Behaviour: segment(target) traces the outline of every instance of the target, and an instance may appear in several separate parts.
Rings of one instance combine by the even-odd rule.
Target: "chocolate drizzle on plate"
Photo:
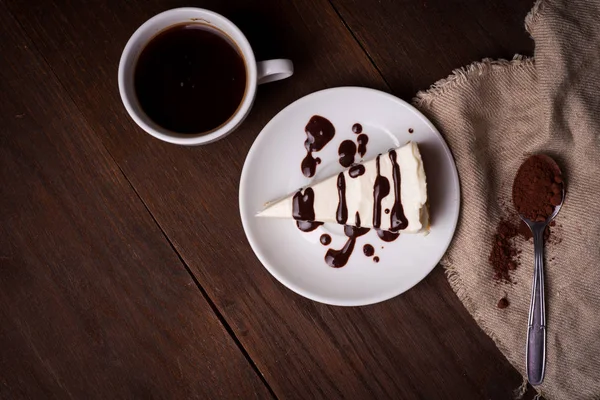
[[[369,244],[365,244],[363,247],[363,252],[365,256],[369,257],[373,256],[375,251],[373,246]]]
[[[367,151],[367,144],[369,140],[368,136],[365,134],[361,134],[357,137],[358,149],[358,153],[362,159],[366,153]]]
[[[330,244],[331,242],[331,236],[327,234],[322,234],[320,237],[320,242],[321,244],[326,246]]]
[[[358,134],[362,133],[362,129],[363,129],[361,124],[357,123],[355,123],[352,127],[352,129],[353,133]]]
[[[409,128],[408,130],[409,134],[410,134],[414,133],[414,129],[413,128]]]
[[[314,193],[313,189],[309,187],[305,189],[304,193],[303,195],[301,189],[294,195],[293,200],[293,208],[292,212],[293,218],[297,220],[308,221],[315,221],[314,202]]]
[[[391,232],[386,230],[382,230],[377,228],[375,228],[377,234],[380,239],[386,242],[391,242],[395,240],[399,237],[399,233],[397,232]]]
[[[338,250],[332,249],[328,250],[325,256],[325,261],[330,267],[339,268],[346,265],[354,249],[357,238],[366,234],[369,230],[369,228],[363,228],[346,225],[344,231],[348,239],[342,249]]]
[[[313,177],[316,171],[317,165],[321,163],[321,159],[317,157],[315,158],[313,157],[311,152],[307,152],[307,153],[306,157],[302,160],[301,164],[301,168],[303,175],[307,177]]]
[[[309,177],[313,177],[316,171],[317,165],[321,162],[320,158],[315,158],[312,153],[319,151],[332,140],[335,134],[335,129],[331,122],[322,116],[314,115],[309,121],[305,127],[305,131],[307,138],[304,143],[307,154],[301,163],[301,169],[304,176]]]
[[[339,162],[343,167],[347,168],[354,163],[355,155],[357,151],[357,146],[353,141],[349,140],[345,140],[341,142],[338,150]]]
[[[296,223],[299,230],[303,231],[304,232],[309,232],[313,231],[323,224],[323,222],[313,221],[304,221],[298,220]]]
[[[347,225],[345,225],[344,230],[346,236],[351,239],[355,239],[368,233],[370,229],[368,228],[359,227]]]
[[[349,170],[348,173],[351,178],[356,178],[364,174],[365,173],[365,169],[364,165],[360,164],[356,164],[349,168]]]
[[[394,204],[391,210],[390,219],[390,231],[395,232],[404,229],[408,226],[408,221],[404,213],[401,198],[401,177],[399,165],[397,163],[397,155],[395,150],[391,150],[389,153],[389,157],[392,163],[392,171],[395,199]]]
[[[338,176],[337,182],[338,196],[339,200],[337,209],[336,214],[336,219],[339,224],[346,224],[348,217],[348,213],[346,199],[346,190],[345,177],[342,171]]]
[[[383,198],[387,196],[390,192],[390,186],[389,181],[386,177],[381,175],[380,170],[380,160],[381,154],[376,157],[376,171],[377,173],[374,184],[373,189],[374,206],[373,211],[373,226],[378,229],[381,225],[381,203]]]

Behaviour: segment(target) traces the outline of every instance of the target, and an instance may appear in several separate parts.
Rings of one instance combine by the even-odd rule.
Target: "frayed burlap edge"
[[[517,54],[510,60],[501,59],[495,60],[486,58],[479,62],[474,62],[464,67],[456,69],[446,78],[441,79],[433,84],[430,88],[424,91],[419,91],[412,100],[412,104],[418,108],[429,105],[435,100],[443,96],[448,92],[453,91],[456,87],[460,87],[464,85],[469,81],[473,80],[490,73],[496,73],[507,69],[534,68],[534,58]]]
[[[511,61],[502,59],[496,60],[486,58],[479,62],[475,62],[464,67],[454,70],[451,75],[434,83],[428,90],[418,92],[411,102],[414,106],[426,112],[425,108],[454,90],[469,84],[483,76],[514,69],[535,69],[534,58],[516,54]],[[474,311],[476,308],[450,258],[446,256],[439,262],[443,267],[450,285],[466,308]],[[507,348],[487,325],[477,312],[473,312],[472,316],[481,328],[494,342],[503,354],[508,354]],[[528,379],[524,375],[522,384],[514,390],[514,399],[521,399],[527,390]],[[538,0],[531,11],[527,16],[529,23],[534,23],[543,0]],[[512,365],[517,365],[517,361],[506,357]]]
[[[452,91],[455,87],[463,85],[469,80],[474,79],[487,73],[494,73],[497,71],[502,71],[506,68],[534,68],[534,58],[525,56],[516,53],[512,60],[499,59],[497,60],[486,58],[479,62],[474,62],[464,67],[456,69],[446,78],[441,79],[433,84],[430,88],[424,91],[419,91],[412,100],[412,104],[418,107],[425,106],[429,104],[439,96],[443,96],[445,92]],[[526,31],[531,34],[535,24],[539,19],[546,5],[547,0],[536,0],[526,17],[524,23]]]
[[[532,8],[527,15],[525,19],[525,28],[527,32],[531,34],[534,25],[539,19],[546,2],[545,0],[536,0]]]

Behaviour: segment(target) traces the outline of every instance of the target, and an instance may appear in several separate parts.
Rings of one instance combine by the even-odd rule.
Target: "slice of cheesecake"
[[[265,209],[256,215],[260,217],[291,218],[302,221],[315,221],[336,223],[399,232],[417,233],[429,230],[429,216],[427,204],[427,184],[421,156],[417,144],[410,142],[400,148],[381,154],[371,161],[354,165],[340,173],[296,192],[280,200],[267,203]]]

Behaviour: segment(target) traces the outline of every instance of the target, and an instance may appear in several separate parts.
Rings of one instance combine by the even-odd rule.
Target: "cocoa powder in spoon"
[[[535,155],[528,158],[519,169],[513,185],[513,200],[515,207],[519,214],[532,221],[541,222],[545,221],[554,211],[555,207],[561,203],[562,197],[563,181],[559,170],[557,171],[552,163],[551,163],[543,156],[539,155]]]

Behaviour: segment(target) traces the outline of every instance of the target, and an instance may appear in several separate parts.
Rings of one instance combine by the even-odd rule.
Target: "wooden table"
[[[4,0],[0,1],[0,398],[179,398],[277,398],[508,399],[522,379],[472,319],[451,290],[440,267],[409,292],[378,305],[351,308],[333,307],[306,300],[279,284],[259,263],[245,238],[238,212],[238,183],[245,155],[262,126],[288,103],[316,90],[345,85],[360,85],[388,91],[406,100],[458,67],[486,57],[509,58],[516,52],[531,54],[533,46],[522,24],[532,2],[419,0],[226,0],[34,1]],[[150,16],[167,9],[187,5],[212,9],[234,20],[247,35],[259,59],[287,57],[294,61],[296,72],[292,79],[260,87],[253,112],[236,133],[208,146],[189,148],[162,143],[143,132],[130,119],[120,101],[116,77],[120,54],[131,33]]]

